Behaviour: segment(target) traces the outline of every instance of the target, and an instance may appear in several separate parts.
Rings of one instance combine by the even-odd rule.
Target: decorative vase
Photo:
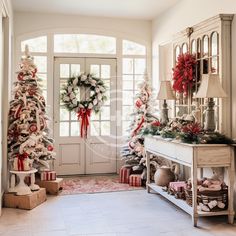
[[[176,165],[172,165],[171,167],[163,166],[157,169],[154,176],[154,180],[156,184],[156,185],[166,187],[164,186],[168,186],[171,181],[172,183],[175,179],[175,173]]]

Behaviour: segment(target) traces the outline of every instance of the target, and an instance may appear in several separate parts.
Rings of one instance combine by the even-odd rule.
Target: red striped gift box
[[[129,183],[129,177],[131,172],[131,168],[123,167],[120,169],[120,171],[119,175],[120,181],[118,182],[123,183]]]
[[[136,174],[132,174],[131,176],[130,174],[129,181],[129,185],[131,186],[140,187],[142,185],[141,176],[141,175]]]
[[[56,180],[56,178],[57,176],[55,171],[44,171],[40,173],[40,179],[43,180],[49,181],[52,180]]]

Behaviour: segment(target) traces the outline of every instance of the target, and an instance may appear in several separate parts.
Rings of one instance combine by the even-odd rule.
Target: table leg
[[[146,160],[147,175],[146,188],[148,193],[150,193],[150,187],[147,185],[150,184],[150,154],[147,152],[145,152]]]
[[[191,173],[192,189],[192,209],[193,207],[192,218],[193,226],[196,227],[197,227],[198,214],[197,211],[197,165],[195,157],[193,160],[193,163],[191,167]]]
[[[235,216],[234,207],[234,183],[235,173],[234,152],[232,152],[231,157],[231,166],[227,168],[228,172],[228,177],[229,181],[228,186],[228,211],[229,209],[228,222],[229,224],[233,224],[234,222],[234,214]]]

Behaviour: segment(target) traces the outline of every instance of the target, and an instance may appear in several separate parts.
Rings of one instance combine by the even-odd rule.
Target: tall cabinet
[[[193,98],[201,82],[201,78],[202,74],[207,74],[211,73],[215,74],[219,74],[220,79],[223,87],[228,96],[227,98],[221,99],[215,99],[216,118],[217,130],[230,136],[231,136],[232,117],[231,110],[231,93],[232,95],[231,86],[231,26],[234,15],[228,14],[220,14],[193,26],[191,26],[175,35],[173,42],[173,64],[175,65],[179,54],[189,52],[195,55],[197,60],[196,71],[196,82],[194,88],[190,91],[186,97],[184,94],[176,94],[177,98],[174,109],[176,117],[180,117],[184,114],[189,114],[195,110],[199,110],[201,124],[203,123],[204,117],[205,102],[204,99],[197,99]]]

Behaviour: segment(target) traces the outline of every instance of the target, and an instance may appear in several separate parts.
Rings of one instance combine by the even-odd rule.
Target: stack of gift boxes
[[[53,161],[49,166],[49,167],[50,168],[41,170],[37,173],[36,180],[36,184],[38,184],[41,188],[45,188],[47,193],[53,195],[57,195],[62,188],[63,179],[57,177],[56,171],[54,171],[54,166]],[[25,182],[29,185],[31,181],[30,176],[29,176],[25,178]]]
[[[142,181],[141,174],[138,174],[132,171],[132,168],[128,166],[125,166],[121,167],[119,175],[120,177],[120,183],[130,184],[129,185],[131,186],[138,187],[142,186]]]

